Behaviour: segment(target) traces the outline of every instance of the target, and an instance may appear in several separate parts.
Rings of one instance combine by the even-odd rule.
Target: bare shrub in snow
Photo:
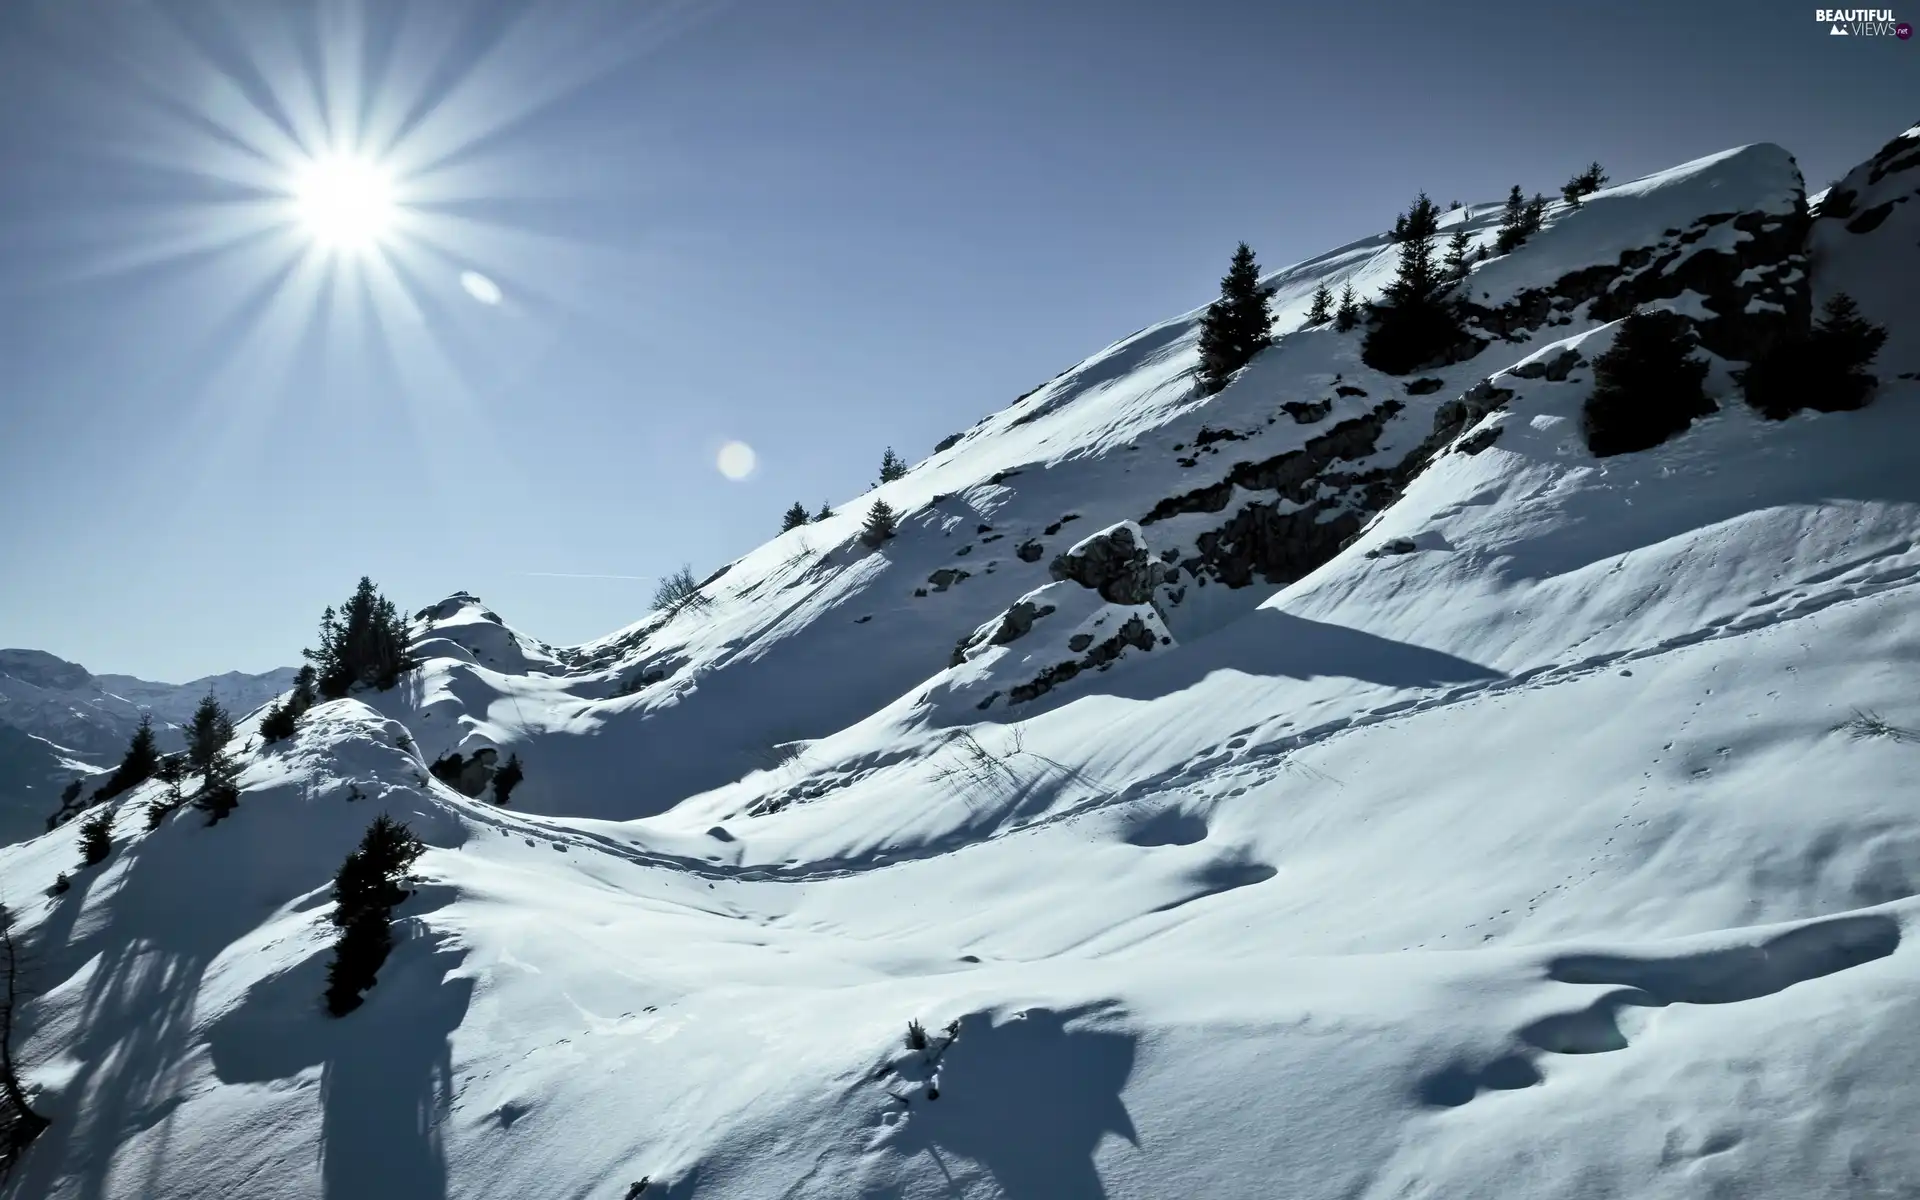
[[[1857,738],[1885,737],[1900,742],[1920,742],[1920,731],[1895,726],[1886,721],[1873,711],[1856,709],[1851,718],[1840,727]]]
[[[700,585],[687,564],[661,579],[656,586],[652,604],[655,610],[675,614],[687,608],[706,608],[713,602],[700,589]]]
[[[929,1043],[925,1027],[916,1019],[911,1019],[908,1024],[905,1040],[906,1049],[920,1051],[927,1049]]]

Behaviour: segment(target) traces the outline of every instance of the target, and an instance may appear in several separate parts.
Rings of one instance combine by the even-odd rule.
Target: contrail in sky
[[[645,581],[654,578],[650,576],[642,576],[618,574],[580,573],[530,571],[518,573],[524,576],[555,578],[588,579],[603,579]]]

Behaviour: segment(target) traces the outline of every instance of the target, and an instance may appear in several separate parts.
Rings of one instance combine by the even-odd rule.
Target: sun
[[[359,251],[374,248],[392,231],[398,212],[392,177],[374,160],[350,155],[331,155],[311,160],[296,171],[291,195],[300,226],[319,247],[335,251]]]

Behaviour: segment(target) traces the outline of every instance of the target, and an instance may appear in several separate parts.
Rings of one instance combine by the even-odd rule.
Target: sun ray
[[[507,31],[416,121],[405,126],[386,154],[409,174],[422,173],[525,122],[555,102],[658,47],[713,9],[694,0],[670,0],[652,7],[642,19],[635,19],[632,6],[618,0],[600,0],[596,3],[578,3],[558,14],[549,7],[527,4]]]
[[[140,222],[146,229],[135,239],[122,234],[114,238],[114,245],[56,278],[61,282],[76,283],[125,275],[286,237],[284,214],[279,203],[254,201],[222,204],[223,220],[214,224],[197,214],[170,213],[145,215]]]
[[[584,199],[592,185],[569,147],[529,170],[529,149],[507,139],[557,102],[655,48],[713,6],[706,0],[664,0],[641,7],[624,0],[514,0],[490,20],[422,1],[319,0],[317,17],[296,21],[283,5],[150,4],[127,9],[103,42],[79,15],[55,18],[74,52],[32,66],[68,91],[66,143],[128,169],[124,189],[57,216],[0,228],[0,241],[46,253],[51,269],[33,282],[61,289],[137,279],[143,299],[158,285],[192,304],[158,365],[169,390],[192,393],[190,419],[172,426],[191,502],[209,501],[222,485],[217,462],[262,453],[275,423],[312,417],[288,412],[291,399],[349,408],[342,418],[379,420],[402,408],[434,478],[451,488],[468,476],[476,452],[494,480],[515,484],[516,460],[487,416],[488,401],[521,381],[572,320],[611,321],[586,291],[609,249],[514,221],[526,203]],[[208,464],[196,481],[188,464]]]

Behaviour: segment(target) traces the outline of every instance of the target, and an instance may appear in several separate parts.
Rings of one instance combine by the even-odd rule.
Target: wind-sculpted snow
[[[187,807],[146,833],[154,782],[120,802],[109,861],[81,869],[75,828],[0,850],[0,886],[39,962],[19,1048],[36,1101],[55,1120],[12,1186],[21,1198],[1899,1196],[1920,1188],[1920,385],[1884,372],[1870,407],[1763,422],[1738,400],[1739,362],[1710,353],[1719,404],[1685,436],[1597,461],[1579,434],[1595,360],[1612,343],[1597,297],[1566,301],[1565,276],[1669,247],[1726,259],[1657,301],[1722,320],[1739,288],[1795,287],[1779,269],[1738,265],[1799,213],[1799,183],[1783,151],[1751,146],[1635,182],[1558,211],[1535,241],[1475,273],[1530,299],[1475,360],[1391,379],[1358,364],[1356,334],[1286,332],[1222,393],[1192,392],[1192,314],[1125,339],[983,423],[904,477],[754,550],[702,586],[702,599],[582,647],[560,648],[511,628],[466,594],[427,608],[415,628],[424,662],[389,693],[359,693],[306,714],[292,740],[262,750],[243,721],[231,751],[244,763],[240,807],[217,826]],[[409,822],[430,843],[397,914],[396,949],[363,1008],[324,1016],[330,880],[376,812]],[[1829,198],[1814,219],[1811,298],[1846,289],[1893,329],[1886,361],[1912,363],[1902,145],[1849,175],[1855,211],[1890,205],[1866,233]],[[1373,238],[1278,273],[1283,331],[1322,279],[1371,292],[1392,248]],[[428,769],[487,748],[520,754],[527,777],[505,807],[453,792]],[[856,539],[865,505],[883,497],[903,515],[880,549]]]

